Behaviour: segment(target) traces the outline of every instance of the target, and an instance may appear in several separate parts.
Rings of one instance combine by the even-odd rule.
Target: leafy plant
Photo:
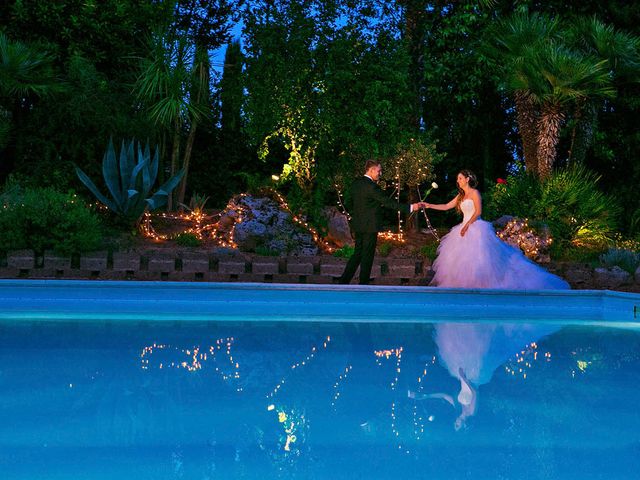
[[[437,254],[437,249],[439,245],[440,244],[433,242],[435,243],[429,243],[422,246],[419,250],[420,255],[432,261],[436,258]]]
[[[179,246],[190,247],[197,247],[201,245],[201,240],[193,233],[187,232],[183,232],[176,235],[174,239]]]
[[[206,205],[207,201],[209,200],[209,196],[201,195],[194,192],[192,195],[188,206],[181,202],[179,205],[196,214],[202,214]]]
[[[620,249],[609,249],[606,253],[602,254],[599,259],[602,265],[608,267],[618,266],[619,267],[633,275],[640,264],[640,254],[628,250]]]
[[[137,222],[146,209],[154,210],[166,204],[168,196],[173,189],[177,186],[182,177],[182,170],[169,179],[151,196],[151,191],[157,179],[159,159],[157,148],[152,159],[148,144],[143,150],[140,145],[134,145],[134,141],[122,142],[120,153],[117,159],[112,140],[110,140],[102,161],[102,170],[105,183],[111,195],[111,199],[102,194],[93,182],[80,168],[76,167],[76,172],[79,178],[98,200],[126,222]]]
[[[387,257],[390,253],[394,245],[390,242],[382,242],[378,247],[378,251],[379,255],[383,257]]]
[[[255,249],[255,253],[262,256],[279,256],[280,254],[279,250],[272,249],[266,246],[257,246]]]
[[[340,248],[333,252],[333,256],[340,258],[350,258],[353,254],[355,250],[356,249],[352,246],[348,245],[344,245],[344,246]]]
[[[598,249],[604,248],[613,241],[620,209],[615,199],[601,192],[598,188],[599,176],[579,165],[553,172],[548,179],[541,181],[531,174],[522,172],[507,178],[506,184],[497,184],[490,190],[485,211],[488,218],[510,215],[529,219],[531,223],[546,224],[551,232],[553,240],[552,250],[557,254],[570,246]]]
[[[27,189],[23,190],[14,188],[0,197],[0,246],[1,250],[32,249],[40,254],[49,249],[65,255],[94,250],[100,247],[102,238],[102,228],[98,216],[88,208],[73,194],[60,193],[50,188]]]

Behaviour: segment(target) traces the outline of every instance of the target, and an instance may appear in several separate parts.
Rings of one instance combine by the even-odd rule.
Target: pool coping
[[[56,280],[13,280],[0,280],[0,321],[71,321],[285,321],[398,323],[431,323],[441,321],[500,321],[518,322],[604,323],[629,328],[640,328],[640,294],[603,290],[545,290],[525,291],[482,289],[452,289],[416,286],[305,285],[294,284],[175,282]]]

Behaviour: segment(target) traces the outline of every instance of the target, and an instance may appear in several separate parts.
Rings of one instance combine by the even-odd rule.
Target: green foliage
[[[402,143],[397,146],[396,154],[383,162],[383,178],[393,184],[399,183],[401,188],[405,187],[414,188],[419,185],[434,178],[433,171],[434,166],[442,160],[444,155],[437,153],[435,142],[419,138],[410,138],[406,143]]]
[[[94,250],[100,247],[102,236],[101,226],[98,216],[87,208],[74,194],[64,194],[48,188],[20,190],[16,188],[0,196],[0,248],[5,251],[19,249],[34,249],[38,254],[50,249],[64,255]]]
[[[196,247],[200,246],[202,242],[200,240],[194,233],[186,232],[182,232],[175,236],[174,239],[177,245],[185,247]]]
[[[432,261],[436,258],[437,254],[437,249],[439,245],[440,244],[433,242],[435,243],[429,243],[422,246],[419,250],[420,255]]]
[[[535,203],[541,196],[542,185],[539,179],[532,173],[520,169],[517,174],[508,176],[506,180],[507,184],[496,183],[489,188],[484,198],[483,213],[483,217],[490,219],[496,219],[503,215],[509,215],[524,218],[532,219],[535,211]]]
[[[344,246],[338,249],[333,252],[333,256],[340,258],[349,258],[353,255],[355,248],[352,246],[348,245],[344,245]]]
[[[527,218],[533,223],[544,223],[549,227],[554,243],[552,247],[556,254],[570,245],[594,249],[600,249],[613,241],[620,209],[615,199],[601,192],[598,187],[599,176],[580,165],[555,171],[546,181],[539,182],[532,174],[522,173],[508,177],[506,185],[497,183],[488,193],[486,210],[488,218],[510,215]]]
[[[279,256],[280,254],[281,253],[277,250],[271,249],[265,246],[257,246],[255,249],[255,253],[262,256]]]
[[[620,234],[616,234],[614,239],[613,246],[614,248],[619,249],[627,250],[636,253],[640,253],[640,236],[633,238],[625,238]]]
[[[145,209],[154,210],[164,205],[170,192],[177,186],[182,176],[181,171],[165,182],[153,195],[149,196],[156,181],[158,170],[158,149],[152,157],[148,144],[143,151],[139,143],[136,149],[133,140],[128,145],[123,140],[118,160],[111,139],[103,158],[102,167],[104,181],[110,193],[111,199],[104,196],[89,177],[80,169],[76,168],[77,175],[98,200],[126,222],[138,221]]]
[[[393,244],[390,242],[384,242],[379,245],[378,246],[378,251],[379,255],[383,257],[387,257],[390,253],[393,248]]]
[[[201,195],[195,192],[191,196],[188,206],[180,202],[180,206],[187,209],[192,212],[199,214],[203,213],[205,206],[209,199],[209,196]]]
[[[602,254],[599,258],[601,264],[606,267],[610,267],[617,266],[633,275],[640,264],[640,254],[632,251],[621,249],[609,249],[606,253]]]

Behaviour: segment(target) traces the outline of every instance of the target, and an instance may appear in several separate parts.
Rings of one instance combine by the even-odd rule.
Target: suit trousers
[[[347,264],[343,273],[339,280],[339,284],[349,284],[359,265],[360,267],[359,284],[364,285],[369,284],[371,271],[377,243],[377,232],[354,232],[355,238],[355,249]]]

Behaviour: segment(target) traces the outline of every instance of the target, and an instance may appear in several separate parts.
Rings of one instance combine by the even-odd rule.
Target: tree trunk
[[[586,152],[591,145],[593,138],[593,134],[598,116],[597,105],[589,101],[584,104],[577,106],[575,114],[575,124],[572,131],[571,145],[568,155],[570,163],[578,164],[583,162],[586,156]]]
[[[424,59],[426,14],[428,5],[427,0],[404,0],[403,3],[405,7],[405,37],[410,59],[409,74],[409,80],[413,103],[409,120],[409,124],[419,132],[422,122],[421,116],[423,112]]]
[[[565,116],[559,104],[555,103],[547,103],[542,106],[540,118],[538,124],[538,174],[541,179],[545,179],[550,176],[555,159],[560,130]]]
[[[416,211],[413,215],[409,215],[406,222],[406,232],[418,232],[419,228],[419,222],[418,220],[420,211]],[[410,204],[416,203],[420,201],[418,193],[417,186],[408,186],[409,194],[408,200]]]
[[[518,127],[522,141],[523,147],[523,153],[526,171],[531,173],[538,174],[538,153],[537,130],[539,119],[539,114],[536,107],[528,94],[522,91],[515,93],[515,99]]]
[[[183,176],[180,183],[178,197],[178,204],[180,209],[182,209],[180,204],[184,204],[186,189],[187,179],[189,171],[190,161],[193,145],[198,124],[195,120],[192,123],[186,145],[184,157],[183,162]]]
[[[179,152],[180,144],[180,119],[178,116],[175,121],[174,130],[173,146],[171,160],[170,173],[170,177],[176,174],[177,168],[177,164]],[[174,207],[173,196],[173,192],[170,192],[167,199],[167,210],[172,211]]]

